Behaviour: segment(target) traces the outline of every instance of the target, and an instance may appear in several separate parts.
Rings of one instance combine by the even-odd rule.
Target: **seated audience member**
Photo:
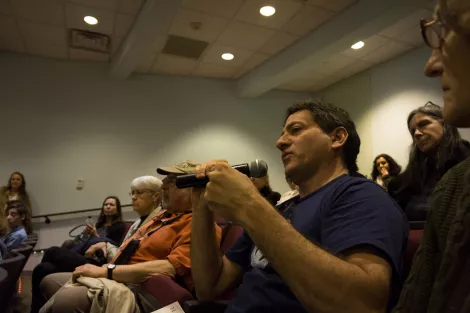
[[[390,156],[386,154],[380,154],[375,158],[373,162],[373,166],[371,174],[372,180],[381,186],[386,190],[388,189],[388,185],[391,180],[400,174],[401,170],[401,166],[397,164],[397,162]]]
[[[4,236],[3,241],[8,250],[10,250],[16,247],[26,240],[28,234],[31,233],[31,220],[29,216],[29,211],[25,204],[22,201],[16,200],[14,201],[9,201],[7,204],[7,208],[6,212],[7,216],[7,220],[10,231]]]
[[[464,313],[469,312],[470,294],[470,266],[468,254],[470,250],[470,157],[447,172],[437,185],[431,197],[431,206],[420,247],[412,266],[410,274],[394,313],[430,313],[455,312]],[[426,42],[433,50],[425,68],[426,75],[433,77],[440,76],[444,99],[443,117],[445,122],[456,127],[470,127],[470,40],[470,3],[466,0],[456,0],[452,1],[440,1],[434,21],[423,21],[421,25]]]
[[[51,274],[61,272],[72,272],[79,266],[84,265],[89,263],[97,265],[101,265],[99,261],[96,257],[97,251],[102,250],[101,255],[109,262],[113,259],[119,247],[116,245],[116,241],[112,242],[104,240],[88,248],[84,256],[81,254],[62,247],[54,247],[47,249],[40,264],[35,267],[32,274],[32,296],[31,313],[37,313],[45,302],[41,295],[39,287],[43,278]],[[130,238],[137,230],[141,226],[151,221],[161,210],[161,189],[162,183],[160,179],[152,176],[143,176],[134,179],[130,184],[131,190],[130,194],[132,198],[132,206],[134,210],[140,217],[130,228],[123,242]],[[119,216],[118,220],[122,220],[121,206],[118,198],[108,197],[104,202],[102,213],[106,211],[110,212],[117,211]],[[113,206],[111,200],[115,200],[116,206]],[[99,215],[106,218],[111,215]],[[97,224],[103,221],[100,217]],[[122,235],[117,241],[120,242]]]
[[[429,208],[429,196],[442,176],[451,168],[463,160],[468,156],[470,150],[468,142],[461,139],[458,129],[454,126],[450,125],[443,120],[442,109],[429,101],[426,105],[414,110],[409,114],[407,122],[409,130],[413,140],[407,167],[404,171],[389,183],[388,190],[390,194],[397,202],[404,211],[409,221],[425,221]]]
[[[190,234],[192,221],[191,204],[191,189],[178,189],[175,185],[176,176],[183,173],[192,173],[195,168],[193,163],[183,162],[174,167],[166,168],[159,168],[157,172],[166,174],[162,187],[163,192],[162,203],[163,211],[143,226],[129,239],[123,244],[110,264],[100,267],[89,264],[76,268],[73,273],[73,277],[80,283],[80,278],[85,277],[99,278],[103,281],[111,280],[121,283],[140,283],[155,275],[164,275],[180,279],[190,290],[193,286],[191,275],[190,246]],[[76,285],[60,288],[72,277],[71,273],[57,273],[45,277],[41,284],[41,290],[48,299],[54,296],[41,310],[45,312],[90,312],[93,294],[83,285]],[[108,302],[123,301],[127,299],[112,297],[113,289],[109,288]],[[142,197],[149,191],[139,189],[139,196],[135,197],[132,202],[143,201]],[[220,228],[217,232],[217,241],[220,241]],[[128,297],[134,297],[132,293],[128,293]],[[119,284],[121,289],[126,286]],[[134,246],[135,252],[131,253]],[[109,282],[114,286],[116,283]]]
[[[267,173],[264,177],[260,177],[258,178],[252,177],[251,179],[253,183],[264,198],[274,206],[276,205],[276,204],[279,200],[281,196],[278,192],[273,191],[269,183],[269,177]]]
[[[0,187],[0,208],[5,209],[6,211],[6,206],[8,201],[19,200],[23,201],[26,207],[28,208],[29,216],[32,216],[31,205],[29,194],[26,190],[26,182],[23,174],[19,172],[12,173],[6,186]]]
[[[289,108],[281,136],[277,142],[277,148],[281,151],[286,175],[299,187],[299,197],[291,199],[291,206],[281,214],[260,196],[247,177],[233,169],[224,161],[211,161],[196,168],[197,178],[209,177],[205,190],[193,188],[193,219],[191,255],[196,294],[200,300],[213,300],[241,281],[235,297],[229,304],[226,312],[362,312],[383,312],[395,302],[400,288],[403,251],[407,238],[408,229],[404,213],[382,188],[370,180],[356,176],[358,169],[356,163],[360,142],[355,126],[346,111],[332,105],[318,102],[296,103]],[[214,214],[235,222],[245,227],[245,233],[225,255],[221,256],[215,239]]]
[[[279,200],[276,205],[280,205],[285,202],[289,200],[298,195],[298,186],[293,183],[289,177],[286,177],[286,181],[291,189],[291,190],[284,193]]]
[[[120,245],[124,235],[125,229],[125,224],[122,220],[122,210],[119,198],[112,196],[108,196],[103,202],[101,211],[96,224],[94,225],[87,225],[82,234],[75,240],[69,240],[63,243],[62,247],[71,249],[79,253],[83,254],[92,244],[105,238],[111,240],[116,245]]]
[[[161,189],[162,183],[158,178],[151,176],[144,176],[135,179],[131,184],[131,191],[129,194],[131,198],[138,197],[139,190],[149,190],[158,192],[158,196],[153,204],[149,208],[135,207],[133,206],[134,211],[139,214],[140,218],[133,223],[122,242],[124,242],[134,234],[140,226],[145,224],[161,211]],[[118,249],[117,246],[109,242],[101,242],[90,247],[85,253],[86,256],[93,256],[97,251],[102,250],[108,261],[112,260]]]

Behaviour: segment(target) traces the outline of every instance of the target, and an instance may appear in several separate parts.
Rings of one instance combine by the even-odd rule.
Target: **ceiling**
[[[37,55],[44,57],[77,61],[109,62],[111,75],[123,79],[133,72],[185,76],[213,77],[238,80],[239,94],[246,96],[256,96],[272,89],[315,92],[352,75],[397,56],[422,44],[418,25],[420,18],[431,18],[433,5],[427,0],[178,0],[115,0],[0,0],[0,50]],[[110,53],[104,53],[70,47],[68,29],[81,29],[106,34],[111,38]],[[169,34],[208,42],[208,46],[198,60],[161,53]],[[276,13],[270,17],[264,17],[259,14],[260,7],[268,4],[276,7]],[[99,22],[96,26],[87,25],[82,19],[86,14],[98,18]],[[358,40],[364,41],[365,47],[359,50],[352,50],[349,46]],[[227,52],[234,54],[235,58],[230,61],[222,60],[221,55]],[[200,22],[198,30],[190,26],[195,22]]]

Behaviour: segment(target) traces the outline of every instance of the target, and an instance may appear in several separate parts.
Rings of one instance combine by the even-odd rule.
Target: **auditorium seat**
[[[422,229],[410,229],[409,233],[408,240],[405,252],[404,261],[404,265],[403,272],[405,280],[408,276],[411,269],[412,262],[417,250],[418,249],[421,242],[424,230],[424,229],[420,228]]]
[[[24,259],[24,263],[22,267],[24,267],[24,266],[29,258],[33,250],[33,247],[24,243],[22,243],[22,244],[15,248],[10,251],[23,255],[25,257]]]
[[[128,232],[130,228],[133,224],[135,222],[128,221],[123,222],[125,223],[125,230],[123,234],[123,236],[121,240],[121,242],[123,241]]]
[[[37,240],[35,240],[27,238],[23,243],[24,245],[28,245],[32,247],[33,249],[33,251],[37,243]]]
[[[147,301],[155,303],[157,307],[163,307],[172,303],[178,301],[183,308],[185,301],[194,300],[194,298],[190,291],[180,285],[171,278],[167,276],[162,275],[158,275],[149,279],[141,285],[144,291],[139,294],[143,295],[147,300]]]
[[[8,274],[7,270],[4,269],[0,267],[0,308],[7,308],[3,306],[3,299],[7,297],[8,288],[7,284]],[[2,309],[1,309],[0,312],[4,310]]]
[[[166,276],[159,275],[151,278],[142,284],[144,290],[143,294],[148,294],[155,300],[157,305],[162,307],[172,303],[178,301],[183,308],[187,302],[193,304],[193,310],[197,310],[199,302],[194,300],[193,294],[185,288],[180,285],[172,279]],[[221,251],[224,253],[232,246],[243,232],[243,227],[231,223],[219,218],[217,222],[222,231],[221,246]],[[223,295],[222,299],[231,298],[232,292]]]
[[[0,308],[1,308],[6,310],[10,304],[10,300],[11,301],[16,292],[16,284],[19,277],[24,266],[25,262],[25,256],[21,254],[11,251],[6,259],[0,261],[0,268],[4,269],[8,274],[7,278],[4,280],[0,286]]]

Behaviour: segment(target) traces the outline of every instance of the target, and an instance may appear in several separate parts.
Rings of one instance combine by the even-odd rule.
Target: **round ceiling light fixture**
[[[92,16],[85,16],[84,19],[85,22],[90,25],[94,25],[98,24],[98,19]]]
[[[261,8],[260,9],[260,14],[267,17],[271,16],[275,14],[276,10],[273,6],[265,6]]]
[[[222,56],[222,60],[223,59],[228,61],[234,59],[234,55],[231,53],[226,53],[222,54],[221,58]]]
[[[363,48],[365,44],[364,43],[363,41],[360,41],[356,43],[351,46],[352,49],[357,50]]]

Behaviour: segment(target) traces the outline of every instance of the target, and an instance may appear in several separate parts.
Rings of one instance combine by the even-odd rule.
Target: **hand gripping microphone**
[[[268,166],[266,162],[258,159],[249,163],[247,163],[236,165],[234,165],[231,167],[250,177],[262,177],[266,175],[268,170]],[[195,174],[189,174],[176,177],[176,186],[181,189],[183,188],[196,187],[202,187],[206,185],[209,181],[207,177],[200,179],[196,178]]]

